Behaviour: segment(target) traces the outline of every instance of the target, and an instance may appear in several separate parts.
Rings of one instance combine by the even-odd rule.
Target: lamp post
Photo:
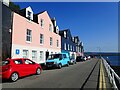
[[[101,49],[102,48],[98,47],[97,46],[100,56],[101,59],[101,53],[100,55],[101,51]]]

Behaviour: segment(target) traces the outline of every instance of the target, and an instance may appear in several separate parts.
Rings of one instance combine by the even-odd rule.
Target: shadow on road
[[[32,74],[34,75],[23,76],[25,77],[21,77],[17,80],[20,80],[25,79],[25,78],[30,80],[34,80],[38,78],[39,78],[40,75],[36,75]],[[15,83],[9,80],[3,79],[5,80],[1,80],[2,83]],[[17,82],[17,81],[16,80],[16,82]]]

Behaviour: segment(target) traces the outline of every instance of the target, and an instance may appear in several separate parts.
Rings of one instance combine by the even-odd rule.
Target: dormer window
[[[74,42],[74,38],[72,38],[73,43]]]
[[[75,39],[75,43],[77,43],[77,39]]]
[[[28,7],[27,9],[26,7],[26,16],[29,20],[33,20],[33,12],[31,8],[32,7]]]
[[[29,11],[27,12],[28,16],[27,18],[30,20],[31,20],[31,12]]]
[[[66,39],[66,32],[64,30],[64,36]]]
[[[56,33],[59,34],[59,27],[57,25],[56,29]]]

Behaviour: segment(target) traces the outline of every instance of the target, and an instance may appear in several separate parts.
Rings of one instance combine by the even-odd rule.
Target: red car
[[[18,58],[16,59],[11,59],[3,60],[2,63],[2,79],[10,79],[12,81],[16,81],[21,77],[29,75],[34,74],[40,75],[42,70],[41,66],[38,64],[29,59],[22,58]]]

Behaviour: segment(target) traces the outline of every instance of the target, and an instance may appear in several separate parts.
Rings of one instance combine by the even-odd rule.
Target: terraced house
[[[61,38],[59,34],[59,29],[57,25],[56,26],[56,21],[54,18],[52,21],[47,11],[44,11],[40,13],[36,14],[34,14],[31,7],[26,7],[28,8],[23,9],[18,12],[17,13],[9,9],[9,7],[4,5],[5,10],[8,9],[10,14],[6,15],[9,17],[9,20],[4,19],[7,21],[9,21],[9,26],[4,24],[4,27],[8,26],[8,28],[6,29],[3,28],[3,32],[4,31],[2,36],[6,37],[5,36],[7,35],[8,40],[7,40],[2,44],[6,44],[4,45],[8,47],[5,47],[4,48],[4,55],[8,55],[4,58],[10,57],[8,58],[29,58],[33,60],[38,63],[44,63],[49,54],[56,53],[60,53],[61,51]],[[6,13],[5,11],[4,16]],[[6,51],[5,49],[9,49],[7,50]],[[7,46],[7,43],[9,45]],[[7,34],[6,33],[7,31]]]
[[[79,36],[75,36],[74,35],[73,40],[76,45],[76,56],[84,56],[84,50],[83,43],[84,42],[80,41]]]
[[[62,30],[58,31],[61,33],[59,33],[61,36],[61,52],[64,53],[68,53],[71,59],[72,58],[76,58],[76,44],[75,44],[73,39],[72,38],[71,32],[70,29],[65,29],[67,30]]]
[[[10,58],[28,58],[33,60],[36,62],[41,64],[46,62],[47,58],[50,54],[54,54],[63,52],[64,53],[68,53],[70,57],[76,58],[76,56],[81,55],[83,55],[84,50],[83,47],[82,42],[80,41],[78,36],[76,37],[72,37],[70,30],[70,29],[63,30],[59,31],[59,27],[58,26],[55,18],[51,19],[47,11],[45,11],[35,14],[30,6],[21,10],[17,11],[12,10],[9,6],[9,1],[7,5],[7,6],[3,4],[2,9],[3,22],[2,25],[2,47],[1,46],[2,51],[2,55],[3,59]]]
[[[37,62],[38,63],[44,63],[49,54],[58,53],[62,52],[61,51],[61,38],[59,34],[54,32],[54,27],[55,27],[53,22],[52,22],[50,17],[49,16],[47,11],[42,12],[37,14],[33,14],[31,7],[24,8],[26,9],[21,10],[19,14],[15,13],[14,12],[13,19],[13,23],[12,40],[12,58],[20,57],[29,58]]]

